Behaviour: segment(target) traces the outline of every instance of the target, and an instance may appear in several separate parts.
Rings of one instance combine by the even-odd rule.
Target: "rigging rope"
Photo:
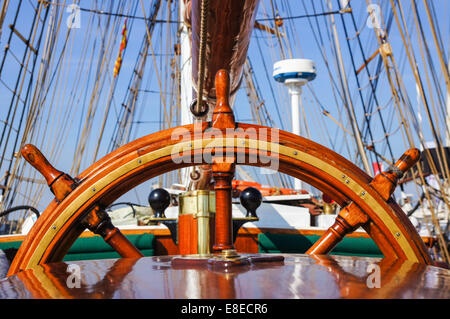
[[[341,129],[346,133],[349,133],[342,124],[343,122],[341,118],[341,106],[345,103],[344,94],[338,88],[330,66],[325,48],[328,47],[324,44],[324,40],[318,19],[319,18],[315,17],[315,23],[317,28],[317,32],[313,26],[310,19],[308,17],[308,23],[312,31],[313,36],[326,67],[330,81],[335,104],[339,111],[338,112],[339,121],[335,120],[318,99],[317,95],[314,91],[311,86],[307,86],[310,90],[314,99],[321,110],[322,114],[329,117]],[[337,143],[335,142],[340,138],[339,134],[333,134],[335,141],[332,140],[328,131],[328,125],[323,125],[326,129],[329,141],[329,147],[334,148]],[[331,39],[330,35],[327,33],[331,45],[329,46],[332,51],[332,56],[337,57],[337,53],[332,49],[335,47],[335,43]],[[349,155],[350,153],[347,136],[346,134],[343,135],[344,140],[344,144]],[[301,2],[306,13],[307,9],[304,0]],[[323,16],[324,23],[328,28],[328,20]],[[338,96],[342,102],[343,103],[338,103]],[[298,35],[295,29],[293,33],[294,34]],[[349,135],[354,136],[351,132]],[[324,9],[322,3],[322,11]],[[339,74],[339,70],[335,73]],[[339,153],[343,153],[340,149]],[[289,10],[289,3],[288,8]]]
[[[101,49],[97,63],[95,83],[90,95],[88,110],[81,137],[76,150],[76,159],[71,171],[76,175],[78,175],[83,157],[91,130],[100,96],[99,92],[101,92],[106,78],[106,70],[112,59],[113,49],[118,38],[113,35],[120,29],[120,21],[116,17],[113,22],[109,16],[105,27],[108,28],[110,24],[114,26],[111,30],[107,39],[103,37],[101,45]],[[122,6],[120,10],[124,10]]]
[[[309,14],[294,16],[280,17],[266,18],[256,19],[256,21],[266,21],[285,20],[290,20],[304,18],[314,17],[330,15],[337,14],[342,14],[351,12],[351,9],[347,8],[345,9],[332,11],[326,12],[321,13]]]
[[[146,30],[146,34],[144,34],[138,56],[134,66],[133,72],[130,78],[125,98],[121,105],[122,107],[119,112],[113,134],[109,146],[108,151],[110,152],[114,149],[122,145],[127,139],[127,135],[128,127],[130,123],[129,119],[133,117],[137,96],[140,90],[142,79],[146,64],[149,48],[151,49],[155,72],[158,82],[159,88],[160,100],[165,107],[165,96],[158,70],[154,54],[151,38],[154,30],[156,17],[158,14],[161,2],[160,0],[155,0],[151,6],[150,15],[145,24]],[[142,11],[145,17],[145,9],[141,0],[140,2]]]
[[[355,80],[358,87],[361,88],[360,82],[358,76],[354,58],[349,42],[347,28],[344,19],[341,15],[341,20],[345,36],[347,38],[346,42],[351,62],[355,76]],[[369,83],[371,88],[372,95],[378,108],[380,105],[371,78],[372,76],[368,68],[365,66],[366,73],[369,79]],[[373,135],[372,130],[370,127],[370,117],[364,116],[369,135],[372,142],[374,138]],[[363,60],[366,61],[366,57],[364,53],[363,47],[359,35],[356,35],[357,41]],[[368,113],[363,96],[362,95],[361,90],[358,90],[359,95],[364,112],[364,115]],[[381,112],[378,112],[380,121],[383,131],[386,137],[387,131]],[[394,158],[392,148],[388,139],[386,139],[387,144],[390,155],[393,160]],[[351,15],[355,31],[357,31],[357,27],[354,18],[353,13],[349,14]],[[379,163],[378,157],[376,157],[376,162]],[[340,6],[339,0],[338,5]]]
[[[18,163],[18,161],[14,161],[14,167],[12,171],[11,170],[12,165],[13,161],[9,164],[8,172],[11,172],[5,181],[6,188],[1,190],[3,194],[10,189],[12,182],[14,182],[14,178]],[[29,43],[34,43],[37,31],[37,27],[34,25],[40,22],[35,18],[41,13],[40,6],[39,12],[35,14],[33,23],[31,28],[29,38]],[[21,96],[22,92],[25,82],[26,76],[24,75],[21,81],[20,80],[22,72],[22,66],[18,78],[17,77],[15,92],[18,88],[18,96]],[[29,46],[26,46],[24,54],[24,60],[26,56],[26,61],[24,65],[26,71],[28,69],[28,65],[31,57],[32,50],[29,50]],[[12,116],[11,122],[13,122],[19,105],[19,99],[17,99],[15,104],[14,109]],[[7,145],[8,144],[11,132],[11,128],[6,137],[5,153]],[[24,105],[19,125],[21,126],[25,109],[25,105]],[[3,153],[0,163],[0,168],[4,158]],[[14,99],[11,100],[10,108],[12,108],[12,104],[14,103]],[[29,85],[26,95],[27,97],[29,92],[30,87]],[[0,203],[0,209],[3,205],[3,202]],[[20,87],[17,87],[20,81]],[[17,143],[18,136],[17,134],[16,143]],[[11,194],[9,191],[7,195]],[[3,140],[3,133],[2,138]]]
[[[195,117],[200,118],[206,115],[208,111],[207,105],[204,102],[203,98],[205,70],[206,50],[208,26],[209,4],[209,0],[202,0],[201,5],[200,36],[198,66],[197,101],[194,107],[193,113]]]
[[[108,99],[106,103],[103,120],[98,137],[98,141],[94,153],[93,158],[93,162],[95,162],[99,151],[107,121],[111,106],[114,98],[114,94],[118,80],[118,76],[114,76],[111,82],[110,91],[108,95]],[[126,26],[126,22],[124,22],[124,28],[122,32],[126,31],[131,33],[133,26],[133,22],[130,23],[129,30]],[[126,44],[124,48],[121,47],[121,59],[125,57],[127,50]],[[137,2],[134,8],[134,12],[138,11],[137,10]],[[125,39],[125,42],[128,41],[128,38],[123,38],[122,41]]]
[[[270,83],[270,77],[267,70],[268,70],[261,47],[259,38],[257,38],[257,41],[256,41],[260,56],[261,56],[261,61],[263,65],[263,70],[264,70],[267,81]],[[276,109],[277,114],[281,128],[284,130],[284,124],[278,107],[274,108]],[[270,91],[272,96],[273,102],[276,106],[277,99],[275,98],[275,94],[273,90],[273,86],[271,85],[269,85]]]
[[[396,6],[393,0],[390,0],[395,19],[408,57],[416,82],[419,86],[421,96],[427,111],[428,119],[431,120],[428,107],[420,77],[417,71],[417,63],[415,63],[414,55],[411,52],[405,37],[405,32],[407,37],[409,40],[409,35],[406,29],[404,33],[398,16]],[[439,244],[444,254],[444,260],[449,263],[450,258],[445,241],[442,235],[439,224],[436,217],[434,206],[431,201],[430,195],[426,187],[425,190],[425,195],[430,205],[429,207],[432,221],[437,231]],[[435,166],[430,153],[428,149],[425,149],[425,156],[427,156],[433,174],[437,175],[437,170]],[[417,165],[420,180],[424,186],[426,182],[424,178],[421,166]],[[404,26],[406,27],[402,8],[400,3],[398,3]],[[450,208],[448,199],[444,198],[447,207]],[[411,146],[413,143],[412,138],[408,135]],[[435,133],[433,123],[431,123],[432,132]],[[390,59],[394,62],[393,55]],[[441,182],[438,186],[442,187]],[[442,164],[439,158],[438,157],[440,164]],[[424,138],[420,134],[419,137]],[[424,142],[422,138],[420,142]],[[436,138],[435,134],[432,135]],[[437,152],[438,156],[439,152]]]

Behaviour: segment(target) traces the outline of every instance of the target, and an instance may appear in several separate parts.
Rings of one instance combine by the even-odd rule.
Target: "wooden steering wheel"
[[[61,261],[73,243],[86,227],[96,231],[124,257],[138,257],[143,255],[127,241],[117,228],[113,228],[101,212],[123,194],[139,184],[154,177],[173,170],[195,165],[211,164],[215,181],[216,201],[216,250],[227,249],[231,242],[231,182],[236,164],[264,167],[276,161],[278,171],[303,180],[331,197],[343,208],[337,217],[335,223],[307,253],[312,254],[327,254],[345,235],[362,226],[387,258],[396,258],[427,264],[433,263],[424,244],[414,227],[396,202],[390,197],[400,176],[417,161],[419,154],[415,148],[406,152],[393,168],[372,178],[355,165],[330,149],[296,135],[273,128],[234,122],[234,117],[228,103],[229,91],[228,73],[221,69],[216,76],[217,103],[212,121],[172,128],[140,138],[114,151],[95,163],[74,179],[52,167],[37,149],[27,144],[21,151],[25,158],[43,174],[56,197],[41,215],[22,244],[10,268],[8,276],[40,264]]]

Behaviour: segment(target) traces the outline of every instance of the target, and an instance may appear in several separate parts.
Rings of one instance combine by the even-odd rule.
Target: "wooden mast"
[[[204,80],[202,85],[203,99],[207,100],[209,106],[206,121],[211,120],[216,103],[216,90],[214,84],[216,73],[222,69],[228,72],[230,80],[230,106],[232,106],[234,93],[238,90],[241,82],[243,66],[246,60],[250,39],[254,26],[259,0],[218,0],[209,2],[206,14],[207,26],[204,61]],[[199,78],[199,67],[201,39],[201,28],[202,0],[185,0],[186,9],[184,16],[185,21],[190,27],[192,61],[193,97],[197,97]],[[200,171],[196,173],[192,189],[212,189],[211,180],[212,174],[210,165],[203,165],[198,167]]]
[[[216,94],[214,84],[215,75],[221,69],[227,70],[230,76],[230,93],[232,97],[239,87],[241,80],[243,66],[245,62],[252,32],[254,27],[256,14],[259,0],[217,0],[210,2],[207,14],[208,22],[207,39],[206,43],[204,97],[208,98],[208,102],[212,104],[209,109],[209,119],[211,118],[215,103]],[[190,22],[191,26],[192,60],[192,71],[194,90],[197,90],[199,61],[200,35],[201,9],[201,4],[202,0],[187,0],[185,17]]]

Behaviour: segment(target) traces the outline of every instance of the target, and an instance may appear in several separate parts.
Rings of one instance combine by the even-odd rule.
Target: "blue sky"
[[[73,29],[68,39],[66,53],[61,73],[55,72],[58,59],[61,55],[67,30],[66,22],[70,14],[65,6],[60,6],[61,24],[50,70],[54,75],[41,117],[42,121],[36,129],[36,135],[31,142],[41,147],[45,154],[53,154],[55,142],[57,151],[50,159],[58,169],[69,172],[72,166],[78,138],[94,88],[96,70],[99,66],[100,47],[103,33],[112,31],[107,26],[107,16],[80,11],[80,29]],[[334,95],[333,88],[322,54],[326,52],[333,77],[337,81],[335,60],[333,56],[331,35],[325,25],[331,16],[324,16],[316,18],[304,18],[283,21],[288,35],[283,41],[289,41],[293,58],[312,58],[316,64],[318,76],[304,91],[303,98],[304,110],[310,133],[309,138],[332,149],[361,166],[355,155],[355,143],[342,128],[321,113],[322,106],[337,120],[341,119],[343,126],[350,129],[342,104]],[[291,121],[287,89],[271,78],[273,63],[282,58],[277,40],[273,36],[255,29],[248,54],[266,106],[277,126],[289,130]],[[109,151],[109,141],[113,135],[117,113],[126,98],[127,90],[141,44],[146,31],[142,19],[128,19],[129,38],[111,107],[98,159]],[[141,88],[147,91],[140,93],[136,106],[136,119],[142,123],[134,125],[130,135],[137,138],[160,130],[161,109],[160,90],[153,60],[149,55]],[[124,19],[116,18],[112,41],[103,43],[110,46],[110,57],[105,67],[110,73],[105,77],[101,94],[98,98],[91,138],[86,149],[86,155],[80,164],[81,172],[93,162],[93,154],[108,98],[112,81],[112,70],[120,44],[120,34]],[[359,124],[363,128],[364,114],[350,58],[351,51],[357,68],[363,63],[350,14],[343,14],[343,18],[350,38],[350,51],[346,43],[341,15],[334,15],[350,89]],[[402,137],[385,72],[381,72],[376,94],[382,109],[381,113],[388,132],[394,158],[398,158],[407,148]],[[422,113],[425,139],[430,141],[432,137],[422,106],[418,106],[414,79],[395,20],[388,36],[415,112]],[[176,39],[176,24],[156,24],[152,39],[163,90],[170,90],[170,73],[166,67]],[[16,59],[21,59],[25,45],[17,36],[13,36],[10,47],[15,57],[8,55],[1,76],[0,92],[4,102],[0,109],[0,120],[6,120],[12,95],[6,87],[14,87],[17,79],[18,65]],[[373,28],[368,23],[367,1],[350,1],[366,59],[378,48]],[[306,1],[275,1],[281,17],[295,16],[329,11],[328,1]],[[433,1],[447,57],[449,53],[449,23],[447,17],[450,2],[443,0]],[[424,67],[420,59],[420,47],[409,1],[401,1],[415,54],[422,72]],[[417,1],[418,9],[442,88],[446,90],[422,1]],[[24,0],[15,28],[26,37],[31,27],[34,2]],[[370,124],[377,150],[382,154],[390,158],[378,114],[375,113]],[[251,117],[244,86],[238,91],[234,107],[237,119],[248,123]],[[118,2],[81,0],[80,7],[111,11],[118,11]],[[7,42],[17,3],[12,1],[4,23],[0,43],[2,50]],[[122,199],[144,202],[150,187],[150,181],[127,195]],[[142,17],[143,13],[139,0],[125,3],[124,12]],[[270,1],[262,1],[259,7],[257,19],[272,17]],[[370,95],[367,75],[362,71],[359,77],[363,98],[366,102]],[[378,6],[385,20],[391,8],[389,1],[368,1]],[[37,205],[42,210],[50,200],[51,193],[44,188],[42,198]],[[59,113],[70,105],[67,122],[58,123]],[[370,74],[375,75],[378,62],[375,58],[369,65]],[[169,10],[164,6],[157,19],[167,19]],[[324,48],[319,47],[316,41],[320,31],[323,38]],[[151,1],[144,1],[146,16],[150,10]],[[17,203],[27,201],[26,194],[17,197]],[[36,80],[41,61],[39,58],[34,75]],[[440,118],[440,134],[444,133],[443,118]],[[29,77],[28,73],[22,90],[25,94]],[[333,11],[337,9],[338,1],[331,1]],[[22,192],[33,194],[35,190],[24,188]],[[17,127],[20,118],[17,114],[13,127]],[[273,21],[260,21],[265,24],[273,26]],[[12,151],[12,145],[8,145],[8,157]],[[57,138],[62,132],[66,133],[63,139]],[[6,161],[1,168],[0,176],[5,169]],[[31,175],[31,168],[25,167],[26,172]],[[172,5],[172,20],[175,16],[175,10]],[[284,44],[284,51],[289,51]],[[344,142],[347,137],[348,147]]]

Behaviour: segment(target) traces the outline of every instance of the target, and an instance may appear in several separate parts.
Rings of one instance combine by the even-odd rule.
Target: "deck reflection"
[[[450,270],[398,260],[355,257],[290,254],[285,256],[284,262],[265,262],[235,267],[227,271],[212,269],[207,266],[171,267],[171,256],[151,257],[136,259],[123,259],[54,263],[36,267],[0,281],[0,298],[184,298],[249,298],[253,299],[268,298],[444,298],[450,298]],[[67,283],[72,273],[68,270],[71,264],[78,265],[80,270],[80,286],[71,289]],[[379,270],[379,281],[374,277]]]

